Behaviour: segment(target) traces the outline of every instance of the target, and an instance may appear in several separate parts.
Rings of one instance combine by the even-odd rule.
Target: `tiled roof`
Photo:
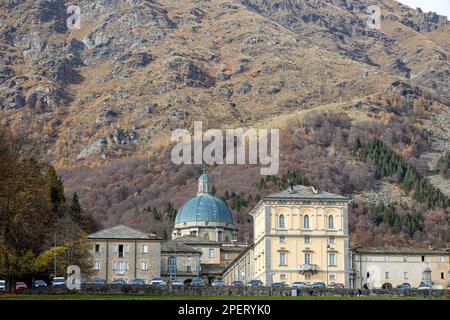
[[[361,247],[352,249],[360,253],[383,254],[441,254],[450,253],[450,249],[442,248],[429,248],[407,247],[392,247],[388,248],[372,247]]]
[[[314,193],[314,189],[311,187],[301,185],[293,186],[292,190],[288,189],[274,194],[263,197],[263,199],[301,199],[314,200],[314,199],[321,200],[319,199],[328,200],[351,200],[344,196],[339,195],[331,193],[325,191],[317,190]]]
[[[143,240],[147,239],[151,240],[152,239],[158,239],[156,236],[148,234],[124,225],[118,225],[113,227],[101,230],[92,234],[88,235],[88,239],[143,239]]]
[[[161,252],[186,252],[197,253],[201,253],[201,252],[192,247],[185,244],[181,242],[172,240],[168,240],[170,241],[166,241],[162,242],[161,247]]]

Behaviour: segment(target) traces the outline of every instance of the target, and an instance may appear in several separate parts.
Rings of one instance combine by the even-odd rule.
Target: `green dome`
[[[233,220],[231,212],[226,204],[220,199],[209,194],[202,194],[190,199],[182,205],[178,212],[175,220],[175,224],[179,223],[188,222],[204,221],[213,222],[220,222],[224,223],[233,224]]]

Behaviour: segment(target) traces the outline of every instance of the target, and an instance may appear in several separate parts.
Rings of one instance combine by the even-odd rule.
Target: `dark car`
[[[122,279],[116,279],[118,280],[113,280],[111,283],[114,285],[122,285],[126,284],[126,281]]]
[[[107,282],[103,279],[94,279],[90,282],[89,283],[89,284],[100,285],[105,285],[106,283]]]
[[[244,282],[242,281],[240,281],[236,280],[238,281],[233,281],[231,284],[231,286],[236,286],[236,287],[240,286],[244,286]]]
[[[272,285],[272,287],[279,288],[288,286],[284,283],[282,282],[274,282]]]
[[[220,279],[214,279],[211,285],[214,286],[224,286],[225,284],[224,280]]]
[[[33,284],[33,287],[38,288],[43,287],[47,287],[47,283],[45,281],[41,280],[35,280]]]
[[[324,282],[314,282],[312,286],[314,288],[320,288],[318,289],[322,288],[326,288],[326,286]]]
[[[135,285],[145,285],[145,281],[142,279],[132,279],[130,283],[130,284]]]
[[[397,286],[396,289],[399,290],[410,290],[412,289],[410,284],[408,283],[404,283],[402,284]]]
[[[248,284],[248,286],[253,287],[259,287],[263,286],[263,284],[261,280],[250,280]]]
[[[25,282],[16,282],[16,289],[17,291],[26,289],[28,288]]]
[[[345,285],[341,283],[332,283],[328,286],[331,288],[338,289],[344,289],[345,287]]]
[[[204,286],[205,284],[203,280],[204,279],[199,278],[195,278],[191,280],[190,285],[193,286]]]

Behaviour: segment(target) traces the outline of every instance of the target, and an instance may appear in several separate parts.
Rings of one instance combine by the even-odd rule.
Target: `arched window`
[[[331,214],[328,218],[328,228],[330,229],[334,229],[334,219],[332,215]]]
[[[172,256],[171,255],[168,259],[168,270],[169,274],[175,274],[176,270],[176,257]]]
[[[279,228],[285,228],[285,221],[284,216],[282,213],[279,217]]]
[[[309,220],[309,216],[307,215],[305,215],[304,218],[304,228],[310,228]]]

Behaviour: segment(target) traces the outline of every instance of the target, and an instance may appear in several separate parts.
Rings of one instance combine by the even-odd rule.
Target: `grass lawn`
[[[359,297],[320,296],[317,297],[303,296],[294,297],[290,296],[286,297],[276,296],[160,296],[138,295],[116,294],[82,294],[77,293],[73,294],[35,295],[22,295],[0,294],[0,300],[430,300],[428,299],[409,297],[377,297],[373,296]],[[435,300],[449,300],[447,299],[432,299]]]

